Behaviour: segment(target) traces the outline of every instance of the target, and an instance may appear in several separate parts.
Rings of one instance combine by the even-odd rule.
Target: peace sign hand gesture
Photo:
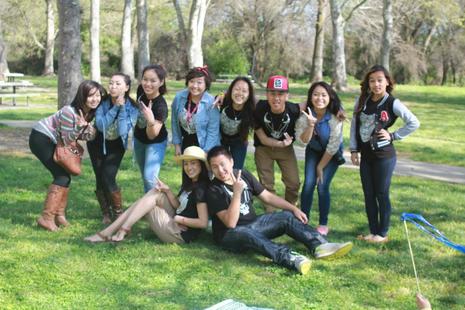
[[[245,187],[245,184],[241,177],[241,170],[239,170],[238,173],[237,177],[235,177],[233,171],[231,171],[231,178],[233,182],[233,192],[239,194],[241,194]]]
[[[155,181],[156,183],[154,187],[155,191],[166,193],[170,190],[169,186],[167,185],[157,178],[155,178]]]
[[[284,134],[285,139],[283,140],[282,140],[284,148],[285,147],[286,147],[292,144],[293,140],[293,139],[287,132],[285,133]]]
[[[311,127],[314,127],[317,121],[317,118],[313,116],[313,115],[309,107],[307,109],[308,113],[304,110],[302,110],[302,112],[306,117],[308,121],[308,125]]]
[[[88,123],[85,118],[83,114],[83,111],[81,110],[79,110],[79,114],[76,118],[76,122],[78,127],[83,127],[88,126]]]
[[[142,102],[140,101],[139,103],[140,109],[142,113],[148,124],[153,124],[155,121],[154,115],[152,109],[153,103],[151,99],[149,102],[149,105],[147,106]]]

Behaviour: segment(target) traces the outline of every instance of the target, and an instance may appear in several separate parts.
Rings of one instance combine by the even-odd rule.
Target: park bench
[[[16,98],[26,98],[26,106],[29,106],[29,98],[32,97],[37,96],[40,94],[32,93],[0,93],[0,105],[4,103],[4,101],[3,100],[8,98],[15,99],[11,101],[13,105],[16,105]]]
[[[3,104],[3,98],[11,98],[14,106],[16,105],[16,98],[26,97],[26,104],[29,105],[29,98],[39,94],[25,93],[17,93],[17,88],[22,88],[31,87],[35,85],[29,81],[25,80],[17,80],[15,78],[25,76],[21,73],[8,73],[4,75],[7,79],[7,81],[0,81],[0,89],[5,89],[3,88],[10,89],[11,87],[11,91],[4,92],[0,92],[0,104]]]

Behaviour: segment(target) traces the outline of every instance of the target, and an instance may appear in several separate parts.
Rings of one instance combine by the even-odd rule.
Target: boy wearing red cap
[[[287,78],[283,76],[272,76],[268,78],[266,94],[266,100],[261,100],[257,103],[254,115],[255,123],[254,145],[255,147],[255,161],[260,182],[269,191],[274,193],[274,162],[276,162],[281,170],[282,180],[285,186],[285,200],[295,205],[298,199],[298,193],[300,185],[299,175],[296,156],[292,144],[295,138],[295,125],[300,113],[300,109],[299,105],[287,101],[289,88]],[[271,206],[265,205],[266,212],[272,212],[276,209]]]

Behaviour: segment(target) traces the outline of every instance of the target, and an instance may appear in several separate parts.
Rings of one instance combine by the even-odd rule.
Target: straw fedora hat
[[[207,159],[206,154],[200,147],[196,146],[190,146],[185,149],[182,155],[177,156],[174,158],[176,162],[180,163],[183,160],[192,160],[194,159],[202,161],[207,164]]]

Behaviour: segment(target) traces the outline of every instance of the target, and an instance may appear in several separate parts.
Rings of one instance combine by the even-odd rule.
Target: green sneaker
[[[304,275],[308,273],[310,271],[312,262],[305,256],[297,253],[295,252],[291,252],[291,260],[294,264],[295,269],[301,274]]]
[[[331,259],[343,256],[350,252],[353,246],[352,242],[348,242],[344,243],[326,243],[322,244],[315,249],[315,253],[314,255],[316,259]]]

